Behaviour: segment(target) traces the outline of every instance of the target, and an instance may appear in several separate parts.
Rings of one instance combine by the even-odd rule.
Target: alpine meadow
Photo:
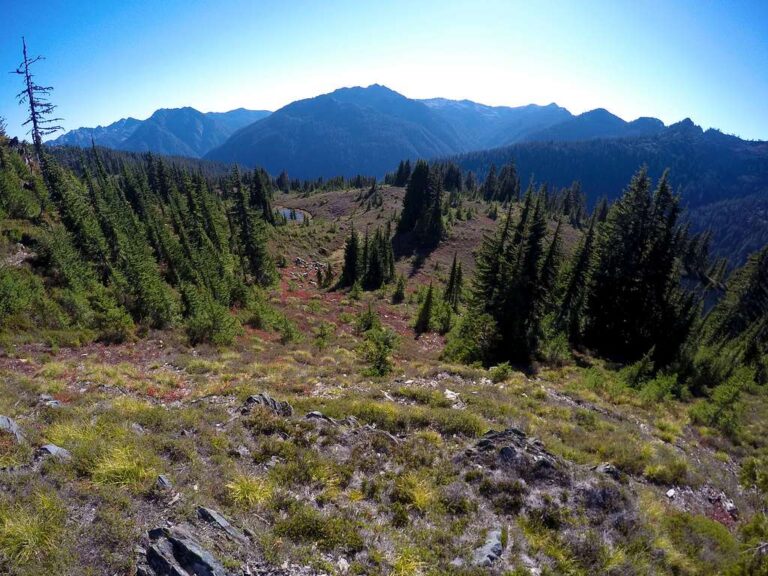
[[[761,2],[554,0],[533,5],[515,1],[330,2],[106,2],[1,5],[4,77],[0,79],[0,573],[12,576],[768,576],[768,110],[768,8]]]

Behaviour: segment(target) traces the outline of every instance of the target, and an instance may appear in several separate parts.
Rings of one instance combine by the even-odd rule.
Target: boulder
[[[593,468],[593,470],[600,474],[604,474],[618,481],[622,479],[622,473],[613,465],[609,463],[602,463]]]
[[[490,531],[483,546],[475,550],[473,554],[473,564],[477,566],[484,567],[490,566],[498,560],[503,552],[503,548],[501,538],[501,530],[497,530]]]
[[[20,443],[24,442],[24,437],[19,427],[14,420],[4,415],[0,415],[0,431],[13,436],[16,442]]]
[[[203,520],[212,524],[213,524],[222,530],[229,536],[234,539],[241,542],[246,542],[247,538],[245,534],[236,528],[225,518],[218,512],[212,509],[203,507],[198,507],[198,516]]]
[[[189,531],[179,526],[170,528],[151,529],[148,533],[150,544],[139,558],[137,564],[136,576],[232,576],[213,555],[202,547]]]
[[[71,453],[67,450],[53,444],[47,444],[42,446],[39,451],[41,455],[46,456],[50,456],[58,460],[64,461],[68,461],[72,459]]]
[[[172,483],[169,478],[165,475],[161,474],[156,479],[155,485],[158,490],[165,491],[172,489]]]
[[[271,397],[266,393],[260,393],[248,397],[242,410],[243,413],[249,413],[254,406],[261,406],[271,411],[280,416],[290,417],[293,413],[293,408],[288,402],[276,400]]]

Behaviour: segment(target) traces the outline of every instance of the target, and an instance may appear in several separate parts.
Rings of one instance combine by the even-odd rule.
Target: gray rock
[[[24,437],[19,427],[14,420],[4,415],[0,415],[0,431],[1,431],[14,436],[16,441],[20,443],[24,442]]]
[[[517,451],[514,447],[510,446],[505,446],[500,449],[499,454],[500,459],[505,462],[513,463],[517,456]]]
[[[609,463],[602,463],[593,468],[597,473],[604,474],[616,480],[620,480],[622,476],[621,472],[613,465]]]
[[[247,538],[243,532],[231,525],[231,523],[218,512],[212,509],[203,507],[198,507],[198,513],[199,517],[204,520],[217,526],[221,529],[228,535],[234,539],[242,542],[246,542]]]
[[[169,529],[165,528],[152,530],[147,534],[151,542],[142,558],[140,555],[137,565],[137,576],[232,576],[212,554],[203,548],[190,532],[180,527],[174,527]]]
[[[493,530],[489,532],[484,545],[474,551],[473,556],[473,563],[477,566],[486,567],[491,565],[497,561],[502,554],[503,550],[501,539],[501,530]]]
[[[333,426],[340,426],[359,427],[359,421],[353,416],[348,416],[339,420],[332,418],[319,411],[311,411],[305,415],[305,419],[312,420],[329,424]]]
[[[62,406],[62,403],[51,396],[47,394],[42,394],[39,399],[42,404],[47,407],[52,408],[57,408]]]
[[[68,461],[72,459],[71,453],[67,450],[53,444],[46,444],[40,448],[40,453],[45,456],[51,456],[59,460],[64,461]]]
[[[238,447],[229,451],[229,454],[234,457],[241,458],[246,458],[251,455],[250,451],[247,447],[243,445],[239,445]]]
[[[311,411],[306,414],[305,417],[307,419],[321,420],[326,421],[330,423],[336,423],[333,419],[325,415],[319,411]]]
[[[287,402],[274,399],[266,393],[261,393],[259,394],[250,396],[246,401],[242,411],[244,413],[248,413],[255,406],[261,406],[266,408],[278,415],[288,417],[292,416],[293,412],[292,406]]]
[[[170,490],[172,487],[172,483],[169,478],[165,475],[162,474],[157,477],[155,485],[159,490],[164,491]]]

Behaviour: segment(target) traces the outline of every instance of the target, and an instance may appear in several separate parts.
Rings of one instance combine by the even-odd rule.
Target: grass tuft
[[[274,488],[272,484],[264,479],[248,475],[240,474],[226,485],[228,496],[232,503],[239,508],[246,509],[251,509],[262,506],[270,500],[274,493]]]

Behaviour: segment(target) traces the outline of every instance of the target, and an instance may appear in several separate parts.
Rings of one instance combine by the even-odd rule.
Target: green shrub
[[[284,315],[280,315],[276,323],[276,328],[280,335],[280,340],[281,344],[286,345],[292,343],[301,341],[302,336],[296,325]]]
[[[472,363],[477,362],[487,365],[492,351],[497,344],[499,336],[495,321],[489,314],[478,314],[468,311],[448,335],[443,355],[447,359],[465,363]]]
[[[648,464],[643,471],[643,475],[649,480],[654,483],[664,485],[678,485],[686,483],[688,472],[688,465],[684,458],[675,456],[670,454],[665,454],[659,462]]]
[[[692,573],[712,576],[724,574],[729,566],[733,565],[738,558],[738,546],[734,537],[725,526],[704,516],[682,513],[671,513],[664,516],[662,522],[663,526],[675,548],[686,555],[694,564]]]
[[[740,427],[740,417],[743,411],[743,406],[741,400],[741,392],[754,385],[754,369],[746,367],[737,368],[728,380],[714,389],[709,399],[698,402],[689,411],[689,415],[694,423],[715,428],[732,438],[737,438]]]
[[[227,308],[215,300],[207,291],[200,290],[186,285],[183,289],[185,302],[188,313],[188,317],[185,328],[191,344],[206,342],[218,345],[227,345],[232,343],[236,336],[242,333],[242,328],[238,319],[233,316]]]
[[[508,362],[504,362],[493,367],[489,371],[489,375],[491,379],[494,383],[499,383],[504,381],[508,379],[514,372],[514,370]]]
[[[336,550],[346,553],[356,553],[363,549],[364,543],[359,524],[348,517],[335,515],[325,516],[310,506],[298,503],[294,503],[287,511],[287,517],[276,522],[274,528],[274,532],[277,536],[286,537],[298,542],[307,542],[316,544],[320,550],[327,552]]]
[[[316,348],[322,352],[328,345],[332,336],[333,336],[335,329],[335,325],[329,322],[321,321],[317,328],[314,331],[314,337],[313,341]]]
[[[398,502],[423,514],[437,501],[437,492],[433,482],[428,476],[414,472],[408,472],[396,478],[391,495],[392,502]]]
[[[664,374],[662,373],[651,379],[645,382],[642,386],[640,393],[641,398],[648,404],[653,404],[670,400],[674,398],[682,398],[686,396],[686,391],[679,381],[677,374]]]
[[[398,342],[398,338],[395,332],[386,328],[374,328],[365,332],[364,342],[359,346],[359,352],[367,366],[364,374],[378,377],[388,375],[393,369],[393,363],[391,355]]]

